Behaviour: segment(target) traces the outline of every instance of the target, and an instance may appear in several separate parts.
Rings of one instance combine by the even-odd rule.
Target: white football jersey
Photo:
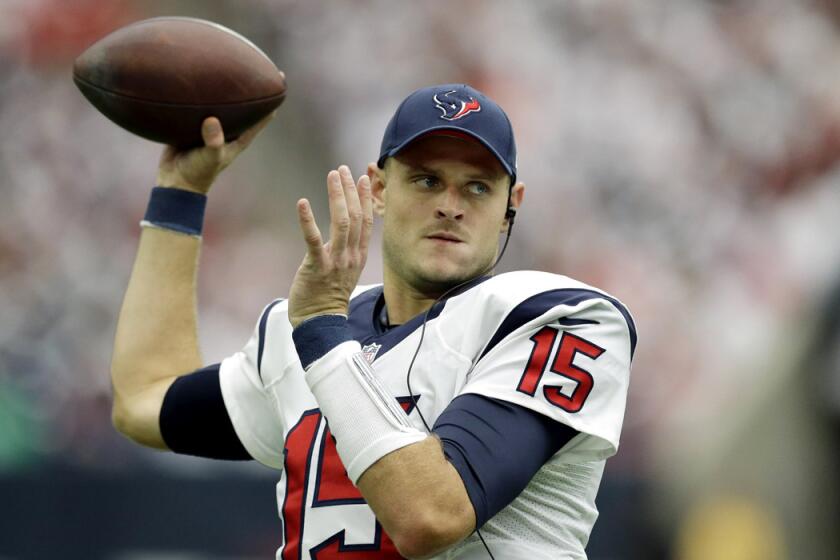
[[[539,412],[580,432],[539,470],[524,490],[480,529],[495,558],[581,559],[597,514],[595,499],[606,459],[617,451],[628,389],[630,365],[636,337],[632,320],[623,304],[603,292],[569,278],[543,272],[519,271],[488,278],[435,306],[426,325],[425,335],[411,373],[409,391],[405,374],[420,341],[422,316],[387,330],[381,326],[382,286],[357,287],[350,302],[349,325],[377,376],[403,406],[418,429],[425,429],[414,406],[418,407],[430,426],[453,399],[468,392],[506,401]],[[281,471],[277,492],[284,541],[277,553],[278,560],[307,559],[400,558],[394,546],[346,474],[325,421],[309,389],[292,340],[286,300],[278,300],[267,307],[245,349],[222,361],[219,377],[226,406],[241,443],[257,461]],[[436,558],[469,560],[490,558],[475,533]]]

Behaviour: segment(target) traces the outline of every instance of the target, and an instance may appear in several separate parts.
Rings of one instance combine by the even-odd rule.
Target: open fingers
[[[371,191],[371,183],[368,175],[362,175],[359,179],[357,188],[359,195],[362,216],[361,221],[361,231],[359,243],[359,248],[365,257],[369,243],[373,227],[373,205]]]
[[[339,173],[346,202],[348,215],[350,222],[347,245],[352,251],[358,247],[361,235],[362,223],[362,211],[358,191],[350,170],[348,166],[343,165],[339,167]]]
[[[321,233],[314,218],[314,214],[307,199],[300,199],[297,204],[297,209],[299,224],[309,253],[313,256],[320,259],[324,251],[324,247]]]
[[[328,194],[330,213],[330,254],[335,255],[340,254],[347,246],[350,229],[350,220],[348,212],[346,199],[341,177],[339,171],[333,170],[328,174],[327,179]]]

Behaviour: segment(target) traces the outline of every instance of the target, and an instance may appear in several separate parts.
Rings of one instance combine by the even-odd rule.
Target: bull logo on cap
[[[457,93],[455,89],[447,92],[433,95],[433,99],[437,108],[442,112],[441,118],[448,121],[453,121],[461,118],[472,112],[477,112],[481,110],[480,103],[475,98]]]

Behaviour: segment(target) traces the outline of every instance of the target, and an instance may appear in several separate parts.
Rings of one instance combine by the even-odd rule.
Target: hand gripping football
[[[116,30],[91,46],[75,60],[72,78],[85,97],[108,118],[125,129],[147,139],[184,148],[202,145],[201,124],[206,117],[214,116],[220,119],[228,142],[278,107],[285,97],[286,88],[285,77],[262,51],[246,38],[220,25],[200,19],[181,17],[160,17],[137,22]]]

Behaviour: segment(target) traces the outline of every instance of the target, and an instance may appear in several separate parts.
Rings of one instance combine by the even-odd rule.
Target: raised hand
[[[241,134],[236,140],[226,143],[220,121],[215,117],[208,117],[203,122],[201,131],[205,146],[181,151],[170,145],[165,148],[160,160],[157,185],[181,188],[206,195],[215,179],[251,142],[262,129],[270,122],[276,112],[272,113]]]
[[[349,298],[365,265],[373,220],[370,178],[363,174],[356,184],[349,168],[343,165],[327,174],[327,185],[330,213],[330,237],[328,243],[324,242],[308,200],[303,198],[297,202],[298,217],[302,234],[307,247],[307,252],[296,274],[290,291],[289,306],[289,318],[293,327],[310,318],[325,314],[347,314]]]

